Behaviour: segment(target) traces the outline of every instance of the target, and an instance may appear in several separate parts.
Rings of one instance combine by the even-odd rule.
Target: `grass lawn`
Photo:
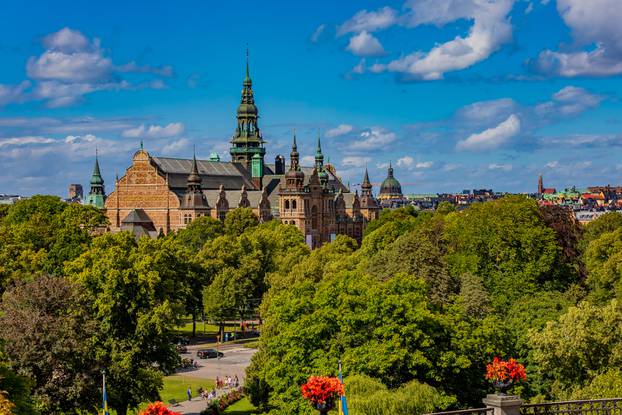
[[[172,375],[163,378],[163,388],[160,393],[162,401],[167,404],[172,399],[179,401],[187,400],[187,396],[186,392],[188,387],[190,387],[192,391],[193,397],[197,396],[197,391],[199,387],[206,389],[212,389],[214,386],[214,381],[210,379],[199,378],[195,377],[180,375]]]
[[[247,397],[244,398],[230,406],[224,411],[225,414],[236,415],[248,415],[255,414],[255,408],[249,401]]]
[[[197,321],[196,324],[196,331],[197,335],[206,334],[218,334],[218,326]],[[176,328],[177,333],[187,336],[192,336],[192,320],[185,320],[184,323]],[[225,332],[233,332],[237,328],[233,326],[229,327],[225,326]]]

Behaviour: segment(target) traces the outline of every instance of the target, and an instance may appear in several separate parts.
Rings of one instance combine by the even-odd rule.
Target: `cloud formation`
[[[622,9],[618,0],[557,0],[557,9],[564,22],[571,30],[575,41],[574,50],[557,51],[547,50],[542,51],[535,62],[536,69],[545,74],[566,77],[593,76],[601,77],[622,74],[622,27],[620,23],[622,19]]]
[[[354,126],[347,124],[340,124],[338,126],[327,131],[325,134],[326,137],[331,138],[341,136],[349,133],[353,131]]]
[[[383,47],[378,40],[371,34],[366,31],[363,31],[358,34],[351,37],[348,45],[346,49],[358,56],[379,56],[384,54],[385,52]]]
[[[42,100],[50,108],[69,106],[81,101],[85,95],[98,91],[123,90],[145,88],[160,89],[165,85],[160,78],[135,84],[121,78],[121,74],[129,73],[144,74],[166,77],[172,76],[174,70],[169,66],[159,66],[139,65],[134,62],[116,66],[100,45],[100,40],[96,38],[91,40],[79,31],[66,27],[44,37],[42,43],[45,49],[41,55],[29,57],[26,66],[26,74],[30,79],[15,85],[0,85],[0,105],[30,101]]]
[[[360,133],[359,139],[350,143],[350,149],[355,150],[369,150],[380,149],[396,140],[396,134],[379,127],[373,127]]]
[[[505,120],[494,127],[485,130],[479,133],[472,134],[467,138],[458,142],[455,149],[462,150],[474,151],[481,150],[488,150],[496,148],[500,146],[519,133],[521,129],[521,121],[514,113]]]
[[[514,0],[407,0],[404,6],[407,12],[399,17],[393,9],[386,7],[375,12],[360,11],[338,28],[338,35],[353,32],[361,36],[365,33],[366,45],[374,44],[375,50],[370,45],[368,50],[374,50],[378,55],[380,42],[374,37],[369,38],[368,32],[384,29],[397,24],[410,28],[431,24],[441,27],[461,19],[467,19],[473,22],[466,37],[457,36],[451,40],[437,45],[427,52],[417,51],[406,54],[387,63],[376,63],[369,68],[371,73],[394,72],[402,74],[405,79],[435,80],[442,79],[445,73],[465,69],[487,58],[512,39],[512,27],[508,16],[514,4]],[[347,49],[356,55],[365,56],[359,50],[350,44]]]
[[[147,127],[143,124],[137,127],[128,129],[122,132],[121,136],[128,138],[168,138],[178,136],[183,133],[185,128],[183,123],[178,122],[176,123],[170,123],[165,126],[155,125],[151,125]]]

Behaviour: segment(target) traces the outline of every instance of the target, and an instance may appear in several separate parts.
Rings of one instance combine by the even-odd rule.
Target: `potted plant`
[[[513,358],[509,358],[507,361],[499,358],[500,357],[495,357],[492,362],[487,365],[486,376],[485,376],[487,380],[491,381],[496,390],[498,395],[505,395],[507,390],[513,385],[526,380],[526,374],[524,366]]]
[[[332,409],[335,407],[335,400],[344,393],[343,386],[337,377],[311,376],[306,383],[301,386],[302,396],[312,404],[314,408],[318,410],[321,415],[325,415]]]

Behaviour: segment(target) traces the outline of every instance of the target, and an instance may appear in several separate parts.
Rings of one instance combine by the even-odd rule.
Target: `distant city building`
[[[68,190],[68,200],[71,201],[78,201],[83,199],[83,188],[81,184],[70,184]]]
[[[387,174],[387,176],[382,183],[379,191],[378,198],[383,207],[395,207],[403,205],[407,202],[402,193],[401,184],[394,176],[394,171],[390,162],[389,164]]]
[[[8,205],[6,204],[11,205],[20,200],[26,199],[26,197],[18,195],[17,195],[0,194],[0,206],[1,204]]]

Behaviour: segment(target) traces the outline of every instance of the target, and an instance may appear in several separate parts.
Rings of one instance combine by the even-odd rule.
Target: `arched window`
[[[295,226],[296,224],[296,222],[295,221],[291,221],[291,224]]]
[[[284,205],[286,210],[289,209],[290,203],[289,205],[289,200],[285,200]]]
[[[292,200],[292,209],[295,210],[297,209],[297,205],[296,200]]]

